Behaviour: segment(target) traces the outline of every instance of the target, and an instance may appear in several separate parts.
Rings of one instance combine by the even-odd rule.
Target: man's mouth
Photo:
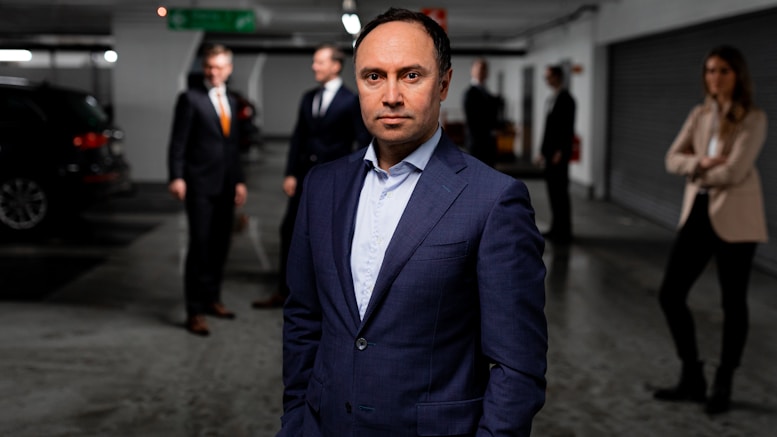
[[[378,120],[379,120],[384,123],[398,123],[409,118],[409,117],[404,115],[398,114],[384,114],[386,115],[382,115],[378,116]]]

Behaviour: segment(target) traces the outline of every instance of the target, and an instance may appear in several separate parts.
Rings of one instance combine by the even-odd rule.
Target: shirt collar
[[[341,86],[343,82],[342,78],[341,77],[337,77],[325,83],[323,86],[327,91],[337,91]]]
[[[205,79],[204,84],[208,92],[209,93],[214,92],[214,90],[222,95],[226,93],[226,85],[222,84],[221,86],[217,87],[213,86],[211,83],[206,80]]]
[[[402,160],[398,165],[403,162],[407,163],[420,170],[423,171],[428,163],[441,138],[442,130],[439,124],[437,129],[431,138],[422,144],[409,155]],[[377,156],[374,146],[375,140],[373,139],[366,151],[364,159],[365,163],[372,166],[374,168],[379,168]]]

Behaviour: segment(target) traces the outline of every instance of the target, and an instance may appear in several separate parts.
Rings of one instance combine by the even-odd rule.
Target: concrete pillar
[[[132,176],[135,182],[167,182],[167,150],[175,102],[178,93],[185,88],[187,75],[202,38],[202,32],[171,31],[167,29],[166,19],[158,17],[154,7],[121,7],[114,13],[112,25],[118,59],[114,69],[113,96],[116,123],[125,130],[125,154],[132,168]]]

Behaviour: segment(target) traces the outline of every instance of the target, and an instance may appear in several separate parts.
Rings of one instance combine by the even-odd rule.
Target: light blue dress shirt
[[[441,137],[441,129],[439,125],[434,135],[403,160],[390,168],[388,172],[379,167],[373,141],[367,149],[364,160],[370,168],[361,191],[356,217],[355,230],[352,244],[351,265],[355,295],[360,317],[363,318],[384,259],[384,255],[416,185],[423,171],[430,159]]]

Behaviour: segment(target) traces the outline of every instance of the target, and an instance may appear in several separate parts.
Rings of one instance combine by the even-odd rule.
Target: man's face
[[[362,114],[366,127],[375,137],[379,147],[391,147],[402,146],[415,148],[431,137],[437,129],[441,102],[446,98],[452,74],[451,70],[445,72],[440,79],[436,57],[436,51],[431,38],[420,23],[396,22],[384,23],[377,27],[362,40],[355,58],[356,79]]]
[[[335,78],[339,75],[341,68],[340,63],[334,60],[333,57],[332,49],[328,48],[323,48],[318,50],[314,53],[312,67],[315,76],[315,80],[320,84],[323,84]]]
[[[220,54],[213,56],[211,56],[203,60],[203,71],[205,79],[214,87],[218,87],[224,84],[231,74],[233,66],[229,57],[225,54]]]
[[[551,88],[556,89],[561,86],[561,81],[559,77],[558,76],[554,74],[552,70],[548,69],[545,74],[545,78],[546,82]]]
[[[486,81],[488,74],[488,68],[483,62],[477,61],[473,63],[471,70],[471,76],[477,80],[481,83],[483,83]]]

